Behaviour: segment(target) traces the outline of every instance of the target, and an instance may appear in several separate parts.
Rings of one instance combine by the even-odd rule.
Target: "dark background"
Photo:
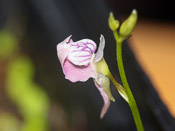
[[[145,0],[140,1],[138,0],[131,1],[123,0],[71,0],[0,0],[0,28],[3,28],[8,23],[14,26],[14,31],[19,30],[24,32],[20,41],[20,51],[25,54],[29,55],[33,60],[36,70],[36,75],[35,79],[44,89],[48,94],[51,101],[51,115],[52,113],[53,104],[61,108],[66,116],[65,122],[67,127],[64,126],[57,122],[59,118],[53,119],[51,118],[50,126],[53,131],[61,130],[92,131],[134,131],[136,130],[134,122],[128,105],[119,95],[111,83],[111,88],[116,101],[115,103],[111,103],[111,107],[105,117],[101,121],[99,118],[100,113],[103,102],[101,97],[94,85],[91,79],[84,83],[72,83],[65,79],[59,62],[57,58],[56,49],[56,45],[70,35],[73,35],[73,40],[75,41],[80,39],[87,38],[94,40],[98,45],[100,34],[103,34],[106,40],[105,57],[110,69],[118,81],[121,83],[118,73],[117,64],[115,58],[115,43],[112,32],[108,29],[108,16],[110,11],[112,10],[117,18],[129,15],[133,8],[137,9],[140,18],[152,19],[161,21],[174,22],[175,18],[173,5],[171,1]],[[123,56],[126,73],[131,89],[136,99],[145,129],[145,131],[171,131],[175,130],[175,122],[173,117],[169,113],[166,107],[162,102],[147,76],[146,76],[136,60],[126,41],[123,45]],[[58,113],[61,110],[57,110]],[[64,119],[65,117],[59,117]]]

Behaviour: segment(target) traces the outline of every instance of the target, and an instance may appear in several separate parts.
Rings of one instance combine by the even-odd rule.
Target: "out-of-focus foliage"
[[[11,32],[6,29],[2,29],[4,30],[0,30],[0,58],[6,58],[10,56],[11,54],[12,56],[14,52],[18,47],[18,42],[16,38]]]
[[[20,123],[18,119],[12,114],[8,113],[1,113],[0,116],[1,116],[0,119],[0,131],[19,131],[20,129]]]
[[[49,99],[47,95],[44,91],[39,85],[34,82],[34,67],[32,62],[31,59],[26,56],[22,54],[18,53],[18,41],[14,35],[13,34],[13,33],[7,30],[4,30],[0,31],[0,60],[4,60],[7,59],[8,63],[6,69],[6,76],[5,87],[8,95],[13,102],[14,103],[21,114],[23,119],[20,130],[18,126],[17,127],[18,122],[15,117],[16,116],[10,115],[5,115],[1,116],[0,123],[0,131],[17,131],[15,130],[22,131],[47,131],[49,128],[48,114],[49,106]]]
[[[24,118],[24,122],[23,131],[45,131],[47,128],[48,124],[47,117],[49,102],[48,98],[46,94],[41,88],[40,86],[33,82],[34,69],[32,63],[29,58],[22,56],[23,57],[18,57],[12,60],[10,63],[8,67],[7,80],[7,89],[9,96],[13,99],[11,100],[15,101],[18,107]]]

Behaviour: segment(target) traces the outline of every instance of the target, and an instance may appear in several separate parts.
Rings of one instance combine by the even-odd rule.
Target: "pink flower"
[[[66,79],[70,80],[72,82],[82,81],[82,82],[86,81],[90,78],[94,78],[94,82],[102,97],[104,101],[104,105],[102,109],[100,117],[103,118],[103,117],[106,113],[110,105],[110,100],[115,101],[111,94],[110,87],[110,82],[108,76],[109,70],[107,65],[103,57],[103,52],[105,45],[105,40],[103,36],[101,34],[99,47],[96,54],[95,52],[96,48],[96,43],[93,41],[89,39],[83,39],[75,42],[71,39],[72,35],[67,38],[62,42],[57,45],[57,54],[61,64]]]

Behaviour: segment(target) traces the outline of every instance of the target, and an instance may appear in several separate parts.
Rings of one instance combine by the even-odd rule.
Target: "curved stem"
[[[111,73],[110,72],[109,77],[117,89],[120,95],[125,99],[128,104],[129,102],[129,100],[127,94],[125,90],[115,79]]]
[[[131,109],[132,113],[132,115],[133,115],[137,130],[140,131],[144,131],[144,130],[140,116],[137,105],[135,101],[134,97],[131,91],[128,83],[127,80],[125,73],[124,66],[123,67],[122,52],[122,40],[117,38],[116,40],[117,44],[117,50],[116,52],[119,71],[122,82],[125,90],[128,96],[129,101],[128,103]],[[116,36],[115,34],[114,32],[114,36]]]

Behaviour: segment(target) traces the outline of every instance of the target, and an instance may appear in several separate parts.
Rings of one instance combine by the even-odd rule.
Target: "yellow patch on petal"
[[[104,59],[103,57],[101,61],[100,61],[95,64],[97,72],[100,73],[101,73],[108,76],[110,73],[108,66],[105,60]]]

